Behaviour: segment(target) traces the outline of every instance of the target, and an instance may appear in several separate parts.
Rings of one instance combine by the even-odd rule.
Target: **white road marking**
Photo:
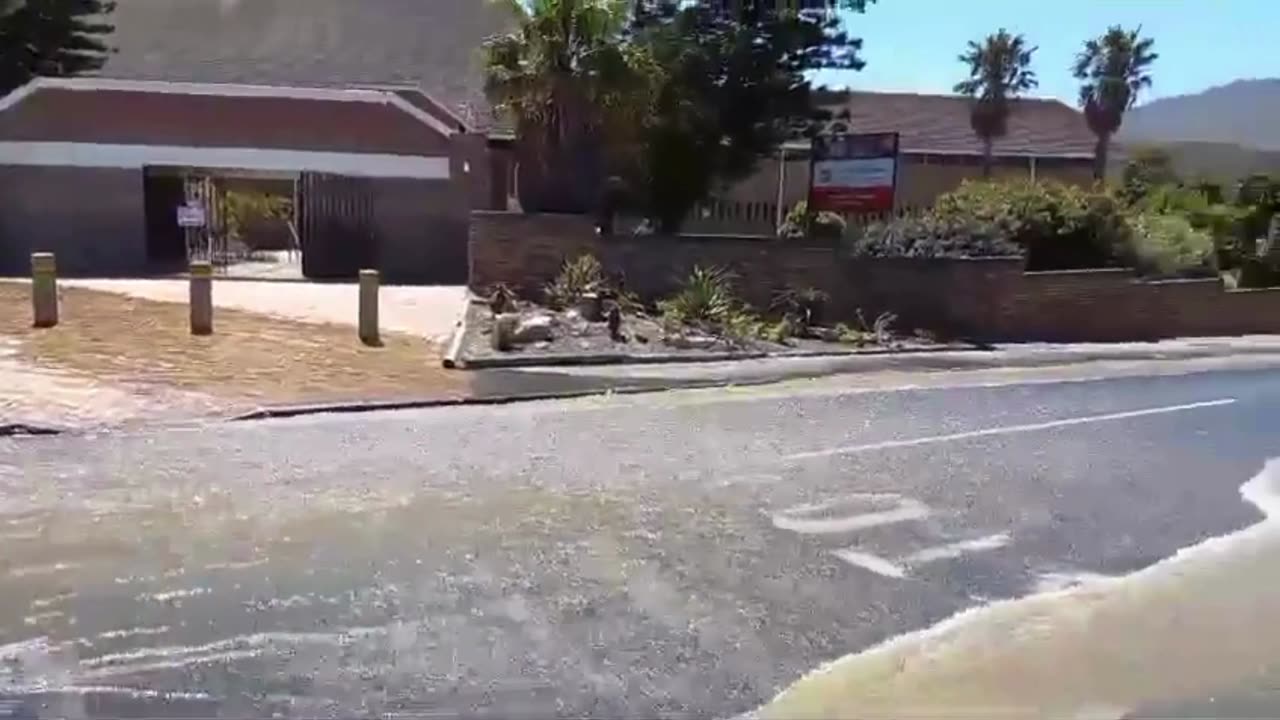
[[[890,578],[901,579],[907,576],[904,568],[882,557],[850,548],[843,548],[830,552],[835,556],[848,563]]]
[[[772,516],[773,524],[779,529],[805,534],[827,534],[844,533],[889,524],[922,519],[930,514],[929,508],[919,501],[894,494],[875,493],[850,495],[829,502],[790,508]],[[806,517],[856,501],[873,503],[886,500],[894,501],[896,505],[893,509],[850,515],[823,517]]]
[[[905,565],[912,566],[921,565],[940,560],[957,558],[966,553],[986,551],[998,549],[1008,544],[1011,538],[1008,532],[927,548],[905,557],[902,561]]]
[[[1032,432],[1099,422],[1118,420],[1229,405],[1238,401],[1234,398],[1225,398],[1217,400],[1097,415],[1063,419],[1038,423],[998,427],[964,432],[833,448],[792,454],[784,457],[785,462],[908,447],[912,447],[999,435]]]

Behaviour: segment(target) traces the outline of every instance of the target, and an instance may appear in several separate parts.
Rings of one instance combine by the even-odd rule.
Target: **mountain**
[[[1158,99],[1127,112],[1117,140],[1123,144],[1147,143],[1160,144],[1175,142],[1220,143],[1258,149],[1280,151],[1280,90],[1280,78],[1237,80],[1226,85],[1214,87],[1199,93]]]
[[[1169,153],[1174,169],[1180,177],[1190,180],[1205,178],[1232,185],[1240,179],[1252,174],[1259,173],[1280,176],[1280,150],[1260,150],[1229,143],[1192,142],[1135,143],[1117,146],[1111,158],[1109,173],[1118,178],[1131,151],[1143,146],[1157,146]]]

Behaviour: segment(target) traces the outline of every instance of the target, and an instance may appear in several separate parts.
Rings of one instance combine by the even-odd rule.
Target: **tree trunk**
[[[993,138],[983,138],[982,175],[983,179],[990,179],[992,174],[993,158]]]
[[[1094,167],[1093,173],[1095,181],[1101,181],[1105,179],[1107,170],[1109,150],[1110,134],[1104,133],[1100,133],[1097,137],[1095,148]]]

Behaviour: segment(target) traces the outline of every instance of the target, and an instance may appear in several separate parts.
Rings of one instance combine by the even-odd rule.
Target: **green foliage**
[[[1252,243],[1245,242],[1245,223],[1248,213],[1240,209],[1221,203],[1212,202],[1208,195],[1198,189],[1169,184],[1154,187],[1134,205],[1136,213],[1170,215],[1185,219],[1193,229],[1208,234],[1215,247],[1215,265],[1221,269],[1229,269],[1239,266],[1244,254],[1252,254]]]
[[[1022,249],[1008,240],[991,224],[969,219],[942,219],[930,212],[917,216],[909,216],[872,224],[853,236],[850,245],[850,254],[856,257],[883,258],[963,258],[1015,256],[1021,254]]]
[[[649,101],[646,61],[624,42],[629,3],[622,0],[502,0],[520,20],[514,31],[488,39],[483,48],[486,93],[497,110],[511,114],[517,127],[516,151],[520,161],[520,199],[527,212],[586,212],[595,208],[607,171],[606,146],[623,147],[634,143],[636,116],[643,116]]]
[[[858,56],[860,42],[843,31],[841,13],[776,11],[768,4],[744,3],[737,12],[727,11],[720,2],[674,2],[670,0],[640,0],[632,27],[632,43],[648,55],[653,72],[653,102],[642,122],[641,160],[632,179],[648,215],[663,232],[675,232],[689,211],[715,187],[749,176],[760,162],[816,113],[811,103],[809,74],[821,68],[859,69],[862,63]],[[847,11],[862,11],[865,0],[841,0],[830,4]]]
[[[964,182],[959,189],[939,197],[933,212],[937,219],[951,226],[976,226],[985,236],[1001,239],[1022,249],[1026,256],[1028,269],[1037,270],[1103,267],[1109,265],[1118,249],[1127,243],[1129,232],[1122,203],[1106,190],[1085,190],[1073,186],[1050,182]]]
[[[840,342],[862,346],[874,344],[887,345],[893,340],[893,328],[897,320],[897,315],[890,312],[883,312],[878,315],[873,323],[868,323],[862,309],[857,309],[853,325],[843,323],[837,324],[834,329]]]
[[[778,229],[778,235],[783,238],[794,239],[810,238],[828,240],[839,240],[845,234],[847,223],[843,217],[833,212],[823,211],[813,214],[809,212],[807,201],[800,201],[789,210],[782,224]]]
[[[1124,199],[1129,202],[1136,202],[1150,192],[1152,188],[1164,185],[1177,184],[1179,179],[1175,170],[1172,158],[1168,152],[1160,147],[1137,147],[1127,162],[1122,172],[1121,184],[1122,188],[1121,193]]]
[[[560,272],[552,283],[547,286],[546,291],[547,300],[552,307],[559,308],[570,307],[589,293],[598,292],[605,288],[606,283],[602,265],[594,256],[587,254],[565,262]]]
[[[283,196],[257,192],[229,191],[221,195],[222,223],[223,232],[229,240],[244,242],[246,230],[251,223],[265,221],[290,222],[293,210],[293,203],[291,198]]]
[[[1080,103],[1090,129],[1098,139],[1095,161],[1095,179],[1102,180],[1105,175],[1110,139],[1121,126],[1124,113],[1134,106],[1141,90],[1151,87],[1152,79],[1148,69],[1159,56],[1153,52],[1154,40],[1139,37],[1140,30],[1126,30],[1119,25],[1110,27],[1103,35],[1086,41],[1072,69],[1075,77],[1082,82],[1080,90]]]
[[[1036,48],[1029,46],[1022,35],[1013,35],[1003,28],[980,41],[970,41],[965,52],[958,59],[967,66],[969,77],[955,85],[954,90],[973,99],[970,118],[972,129],[984,144],[983,175],[990,176],[992,157],[992,147],[995,140],[1007,134],[1008,119],[1018,96],[1038,86],[1036,75],[1030,66]]]
[[[1215,243],[1207,231],[1196,229],[1184,215],[1147,212],[1135,215],[1132,222],[1131,242],[1128,259],[1142,275],[1163,277],[1216,276],[1214,260]]]
[[[829,300],[829,295],[824,291],[811,287],[787,288],[775,293],[770,309],[781,315],[783,320],[788,321],[792,329],[791,334],[804,334],[810,327],[819,322],[825,305]]]
[[[111,50],[107,42],[115,28],[106,19],[114,11],[116,3],[105,0],[28,0],[22,3],[6,3],[5,12],[0,13],[0,94],[6,94],[37,76],[69,76],[89,73],[102,69]]]
[[[704,268],[700,266],[694,268],[673,297],[658,303],[664,317],[681,324],[722,325],[738,311],[739,305],[732,287],[733,274],[721,268]]]

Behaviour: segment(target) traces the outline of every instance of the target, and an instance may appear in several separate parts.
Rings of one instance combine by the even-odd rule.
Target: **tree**
[[[641,163],[631,185],[640,191],[647,213],[664,232],[676,232],[687,214],[718,185],[730,183],[752,173],[760,161],[814,116],[807,73],[820,68],[861,69],[860,41],[846,34],[837,11],[863,11],[865,0],[839,0],[821,9],[797,11],[771,3],[742,2],[729,7],[715,0],[687,3],[666,0],[639,0],[631,27],[631,41],[648,55],[656,72],[651,109],[642,137]]]
[[[585,212],[594,208],[605,168],[604,145],[610,132],[620,131],[641,115],[647,93],[640,61],[625,42],[624,32],[630,9],[626,0],[501,0],[519,21],[515,31],[490,39],[484,46],[487,94],[497,110],[508,114],[516,125],[520,199],[525,211],[562,212]]]
[[[1122,172],[1121,181],[1123,197],[1130,203],[1135,203],[1147,195],[1155,188],[1166,185],[1172,185],[1180,183],[1171,155],[1162,148],[1154,146],[1140,146],[1133,150]]]
[[[1140,28],[1128,31],[1119,26],[1112,26],[1102,36],[1086,41],[1073,66],[1073,75],[1082,82],[1079,99],[1088,124],[1096,139],[1094,176],[1101,181],[1105,176],[1111,139],[1121,126],[1124,113],[1135,105],[1141,90],[1151,86],[1152,80],[1149,69],[1158,57],[1153,51],[1154,39],[1140,37]]]
[[[1008,122],[1014,103],[1020,95],[1039,86],[1036,76],[1030,66],[1036,47],[1029,47],[1022,35],[1012,35],[1002,27],[997,33],[988,36],[982,41],[970,41],[966,51],[958,59],[969,67],[969,77],[955,86],[955,91],[972,99],[970,122],[972,128],[983,144],[983,177],[989,177],[991,173],[994,141],[1007,134]]]
[[[111,50],[106,41],[115,29],[108,19],[116,4],[108,0],[4,0],[0,10],[0,94],[7,93],[38,76],[70,76],[96,71],[103,67]]]

